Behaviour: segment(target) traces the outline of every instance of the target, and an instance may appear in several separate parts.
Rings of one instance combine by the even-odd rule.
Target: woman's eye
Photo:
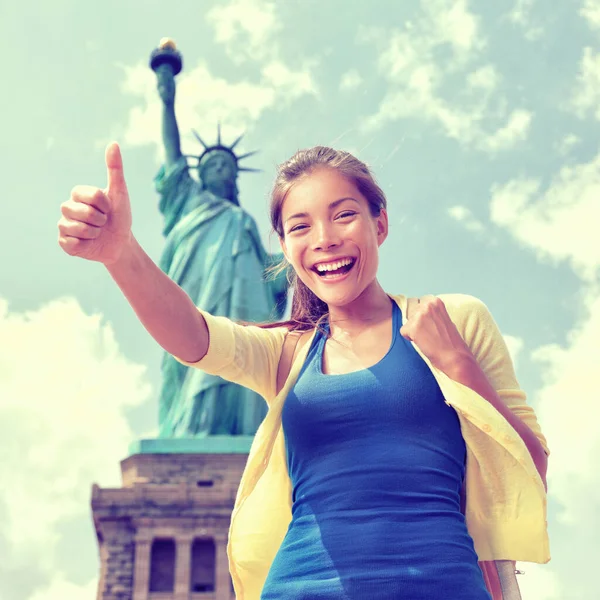
[[[306,228],[306,225],[297,225],[293,227],[289,230],[289,234],[290,233],[301,230],[302,229]]]
[[[338,218],[346,218],[352,216],[356,214],[356,212],[352,211],[344,211],[338,215]]]

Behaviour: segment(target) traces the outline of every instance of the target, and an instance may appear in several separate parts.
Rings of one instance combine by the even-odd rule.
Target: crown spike
[[[248,157],[253,155],[259,152],[260,151],[256,150],[237,156],[238,160],[241,160]]]
[[[240,167],[239,166],[238,171],[251,172],[262,172],[262,169],[252,168],[244,167]]]
[[[220,146],[221,146],[221,125],[219,121],[217,124],[217,145]]]
[[[192,129],[192,131],[195,136],[199,142],[206,150],[208,147],[199,135],[196,130]]]
[[[233,143],[230,147],[230,150],[234,150],[234,149],[241,139],[244,137],[245,133],[242,133]]]

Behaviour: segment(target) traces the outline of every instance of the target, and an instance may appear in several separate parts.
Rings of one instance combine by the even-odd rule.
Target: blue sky
[[[175,39],[184,57],[184,70],[178,78],[176,109],[185,153],[199,152],[191,128],[212,142],[221,120],[225,142],[247,132],[239,151],[261,150],[244,164],[264,169],[261,173],[240,175],[240,203],[255,217],[267,247],[277,250],[265,209],[276,166],[298,149],[322,143],[354,152],[371,166],[389,201],[390,235],[381,250],[380,280],[388,291],[411,295],[458,292],[476,295],[488,305],[510,345],[519,379],[537,413],[552,452],[549,468],[549,520],[552,560],[548,565],[519,564],[527,574],[519,578],[525,600],[590,600],[596,596],[597,533],[600,529],[600,477],[595,466],[600,445],[592,374],[598,370],[600,327],[600,147],[600,0],[511,0],[489,4],[463,0],[386,1],[308,0],[275,4],[269,0],[179,1],[80,2],[57,0],[51,3],[0,3],[3,72],[1,157],[3,184],[0,284],[0,465],[0,597],[4,600],[71,600],[95,597],[98,558],[89,505],[91,485],[119,486],[119,465],[131,441],[155,433],[161,350],[145,331],[102,266],[66,256],[56,242],[60,206],[75,184],[105,185],[104,148],[110,140],[120,141],[132,202],[135,236],[156,261],[163,245],[161,218],[152,181],[161,161],[160,104],[147,56],[164,35]]]

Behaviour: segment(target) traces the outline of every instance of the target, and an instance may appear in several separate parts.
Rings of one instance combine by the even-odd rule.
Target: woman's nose
[[[332,247],[339,245],[340,241],[339,236],[334,227],[329,224],[322,224],[320,225],[316,224],[313,229],[314,233],[313,246],[315,250],[327,250]]]

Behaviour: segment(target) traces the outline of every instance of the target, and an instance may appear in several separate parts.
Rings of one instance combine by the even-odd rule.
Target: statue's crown
[[[195,130],[192,130],[193,134],[203,147],[203,151],[199,156],[193,155],[186,155],[186,158],[192,158],[198,161],[196,167],[200,166],[204,162],[205,162],[212,153],[219,151],[223,151],[229,154],[234,161],[238,171],[255,172],[259,172],[259,169],[243,167],[239,166],[239,161],[257,153],[258,151],[249,152],[238,156],[234,151],[235,147],[243,137],[243,133],[235,140],[231,146],[227,146],[221,142],[221,132],[220,123],[217,126],[217,143],[213,145],[207,145]]]

